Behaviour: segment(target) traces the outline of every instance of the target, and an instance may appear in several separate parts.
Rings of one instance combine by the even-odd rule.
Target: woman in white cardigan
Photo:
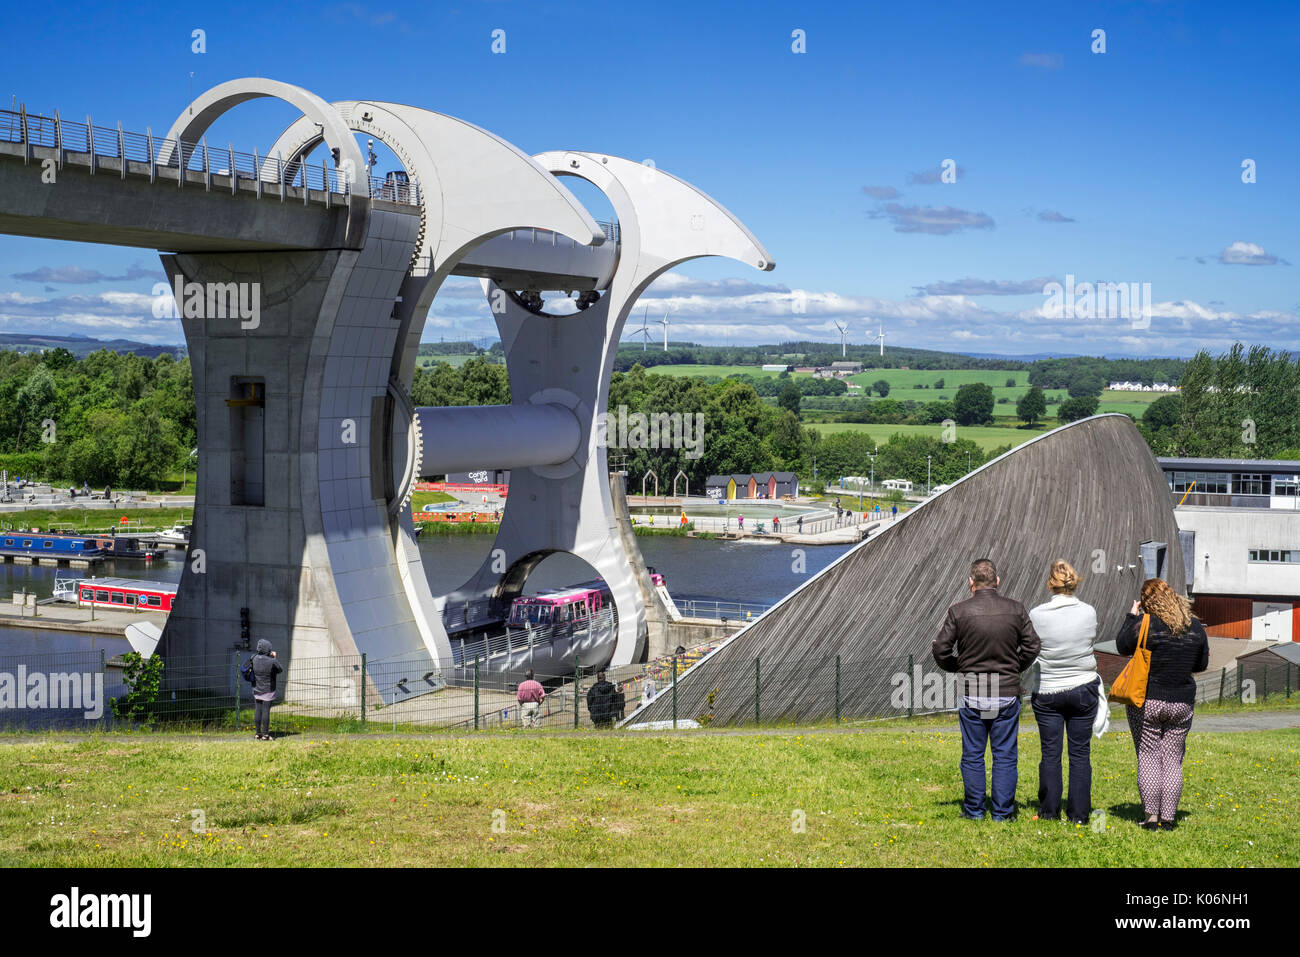
[[[1039,812],[1035,819],[1059,819],[1061,810],[1063,737],[1068,738],[1069,764],[1069,787],[1065,810],[1069,822],[1087,825],[1091,811],[1091,781],[1090,740],[1099,706],[1101,687],[1093,648],[1097,634],[1096,609],[1073,596],[1081,580],[1069,562],[1054,561],[1047,584],[1054,597],[1028,613],[1041,642],[1040,656],[1030,670],[1031,703],[1039,728],[1041,755],[1039,770]]]

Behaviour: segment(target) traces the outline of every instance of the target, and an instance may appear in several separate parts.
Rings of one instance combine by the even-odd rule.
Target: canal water
[[[798,547],[786,544],[694,539],[666,536],[641,536],[637,539],[647,564],[664,575],[670,594],[678,601],[716,601],[771,605],[850,549],[850,545]],[[60,568],[0,562],[0,601],[8,601],[12,592],[25,589],[45,599],[52,595],[56,578],[115,577],[179,582],[183,566],[184,553],[172,550],[160,561],[108,560],[94,570]],[[434,595],[459,588],[486,559],[495,543],[492,535],[430,535],[419,540],[423,563]],[[0,630],[0,657],[90,649],[93,637],[67,632],[5,627]],[[596,577],[586,563],[568,554],[556,554],[545,560],[528,580],[528,590],[562,586]],[[97,636],[92,647],[104,646],[111,656],[117,650],[128,650],[125,641]]]

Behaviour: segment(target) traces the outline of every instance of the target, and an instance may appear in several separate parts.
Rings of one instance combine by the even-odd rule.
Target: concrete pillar
[[[257,297],[256,321],[185,314],[185,302],[179,303],[193,368],[200,446],[194,532],[174,611],[167,624],[163,645],[168,656],[202,655],[224,661],[238,641],[240,608],[249,607],[252,638],[270,638],[282,657],[368,654],[372,660],[411,655],[411,667],[427,671],[432,661],[404,593],[383,481],[383,412],[400,324],[392,319],[394,299],[404,277],[420,223],[412,212],[375,208],[363,249],[275,253],[166,255],[161,260],[173,283],[235,284]]]

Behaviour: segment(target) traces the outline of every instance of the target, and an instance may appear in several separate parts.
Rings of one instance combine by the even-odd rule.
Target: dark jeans
[[[1091,787],[1090,740],[1099,700],[1096,680],[1084,685],[1058,692],[1032,695],[1031,703],[1040,731],[1041,758],[1039,768],[1039,818],[1060,818],[1063,785],[1061,761],[1063,737],[1068,737],[1069,763],[1069,791],[1065,813],[1072,822],[1088,821],[1091,811],[1090,793]]]
[[[270,713],[273,702],[269,700],[265,701],[255,700],[255,726],[257,734],[265,735],[269,735],[269,723]]]
[[[969,818],[984,818],[986,797],[985,774],[985,750],[991,744],[992,752],[992,817],[996,820],[1007,820],[1014,815],[1018,756],[1017,739],[1021,704],[1018,698],[999,710],[994,718],[982,717],[982,712],[963,706],[958,709],[962,738],[961,770],[965,792],[962,813]]]

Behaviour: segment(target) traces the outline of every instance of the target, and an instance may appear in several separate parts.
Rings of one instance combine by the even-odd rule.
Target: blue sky
[[[591,149],[654,163],[700,187],[738,215],[771,251],[778,269],[761,275],[724,261],[693,262],[651,288],[651,314],[672,308],[672,338],[715,343],[807,338],[838,342],[834,322],[846,323],[855,342],[884,325],[887,344],[1005,354],[1180,355],[1241,341],[1295,349],[1300,338],[1300,129],[1295,102],[1300,59],[1300,13],[1294,4],[1213,5],[1185,3],[892,5],[466,2],[453,5],[325,2],[313,4],[37,5],[8,10],[7,92],[32,110],[163,132],[187,103],[191,70],[195,92],[237,76],[262,75],[298,84],[329,99],[368,97],[407,102],[468,119],[532,153],[559,148]],[[153,319],[147,301],[159,265],[152,251],[0,237],[0,330],[182,341],[178,322]],[[1042,290],[1069,275],[1083,281],[1150,283],[1151,322],[1059,315]],[[494,327],[473,283],[453,279],[434,306],[425,338],[490,335]],[[261,102],[241,106],[210,133],[211,141],[262,150],[293,117],[281,103]],[[946,159],[956,164],[956,183],[932,182]],[[494,29],[506,30],[506,53],[490,52]],[[206,31],[206,53],[191,52],[194,29]],[[1257,182],[1242,183],[1244,159],[1255,160]],[[1105,53],[1091,52],[1095,29],[1105,29]],[[792,51],[794,30],[805,31],[806,53]]]

